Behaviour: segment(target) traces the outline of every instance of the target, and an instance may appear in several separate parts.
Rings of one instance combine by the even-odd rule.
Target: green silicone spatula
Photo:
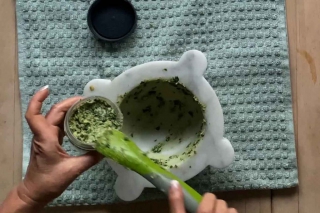
[[[183,189],[184,197],[184,201],[186,209],[191,213],[196,213],[199,204],[202,198],[203,197],[199,194],[192,188],[183,181],[168,171],[164,169],[150,159],[137,147],[135,143],[128,138],[125,134],[120,131],[113,129],[115,130],[106,130],[97,137],[97,141],[95,144],[95,149],[99,152],[105,156],[134,171],[141,175],[154,185],[157,188],[168,195],[171,180],[177,180],[180,184]]]

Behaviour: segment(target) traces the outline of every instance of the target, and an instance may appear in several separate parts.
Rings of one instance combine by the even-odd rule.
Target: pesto
[[[97,135],[101,132],[112,129],[118,129],[121,127],[121,123],[117,119],[117,115],[112,107],[108,103],[101,99],[97,99],[89,100],[83,103],[75,109],[69,120],[69,127],[73,136],[82,142],[86,144],[95,144]]]
[[[160,153],[162,151],[163,143],[161,143],[157,144],[157,145],[153,147],[151,151],[154,153]]]
[[[130,139],[135,140],[138,144],[151,142],[153,145],[147,145],[146,154],[151,160],[167,169],[177,167],[189,158],[195,155],[199,143],[205,135],[205,129],[206,123],[204,115],[205,108],[194,95],[181,81],[177,75],[169,79],[156,79],[143,81],[136,87],[121,97],[120,108],[124,116],[123,130],[125,134],[131,136]],[[176,147],[180,147],[176,151],[172,152]]]

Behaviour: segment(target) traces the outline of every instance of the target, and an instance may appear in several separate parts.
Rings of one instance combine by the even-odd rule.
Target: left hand
[[[100,161],[102,157],[98,152],[89,152],[84,155],[75,157],[68,155],[61,145],[64,136],[63,121],[66,113],[73,104],[81,99],[81,97],[75,97],[67,99],[53,106],[46,116],[41,115],[41,109],[43,101],[48,97],[49,93],[48,87],[44,87],[33,96],[29,104],[29,106],[25,116],[30,128],[34,135],[32,142],[30,162],[27,171],[25,178],[18,188],[20,196],[27,202],[32,202],[42,204],[44,205],[61,194],[79,175]]]

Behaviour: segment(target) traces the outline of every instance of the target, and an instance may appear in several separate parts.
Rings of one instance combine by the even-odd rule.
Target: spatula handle
[[[105,132],[99,139],[95,145],[95,149],[99,152],[105,156],[114,160],[120,164],[136,172],[145,178],[150,182],[157,188],[168,195],[172,179],[179,182],[183,190],[184,198],[184,203],[187,210],[191,213],[196,213],[198,206],[202,199],[202,196],[196,192],[193,188],[188,185],[183,181],[173,174],[157,164],[149,158],[138,148],[134,142],[129,139],[121,132],[117,130],[112,130],[112,132]]]
[[[178,178],[175,178],[169,177],[164,174],[156,174],[153,173],[149,174],[143,175],[147,180],[153,184],[153,185],[164,193],[168,195],[170,188],[172,179],[173,180],[177,180],[180,184],[182,188],[184,196],[184,204],[189,213],[196,213],[200,202],[202,197],[202,196],[192,188]]]

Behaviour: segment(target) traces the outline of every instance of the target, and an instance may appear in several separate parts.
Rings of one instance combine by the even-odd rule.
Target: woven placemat
[[[271,189],[291,187],[298,184],[292,115],[291,96],[284,0],[132,0],[139,18],[137,28],[133,35],[123,42],[111,44],[97,41],[90,33],[86,21],[87,11],[92,1],[82,0],[17,0],[17,13],[19,48],[19,73],[22,107],[24,113],[31,97],[40,87],[49,84],[51,94],[44,107],[44,113],[55,103],[68,97],[82,93],[83,88],[88,81],[95,78],[113,78],[128,68],[146,62],[158,60],[178,60],[185,50],[197,49],[205,53],[209,64],[205,77],[216,91],[222,106],[225,118],[225,136],[230,139],[235,150],[235,163],[226,169],[208,168],[188,182],[200,192],[245,189]],[[82,175],[58,198],[50,205],[76,205],[112,203],[117,200],[113,187],[116,176],[105,160]],[[32,136],[25,120],[23,126],[24,133],[23,174],[25,174],[29,159],[30,142]],[[80,153],[66,140],[63,147],[74,156]],[[153,198],[159,196],[154,190],[146,190],[141,199]]]

